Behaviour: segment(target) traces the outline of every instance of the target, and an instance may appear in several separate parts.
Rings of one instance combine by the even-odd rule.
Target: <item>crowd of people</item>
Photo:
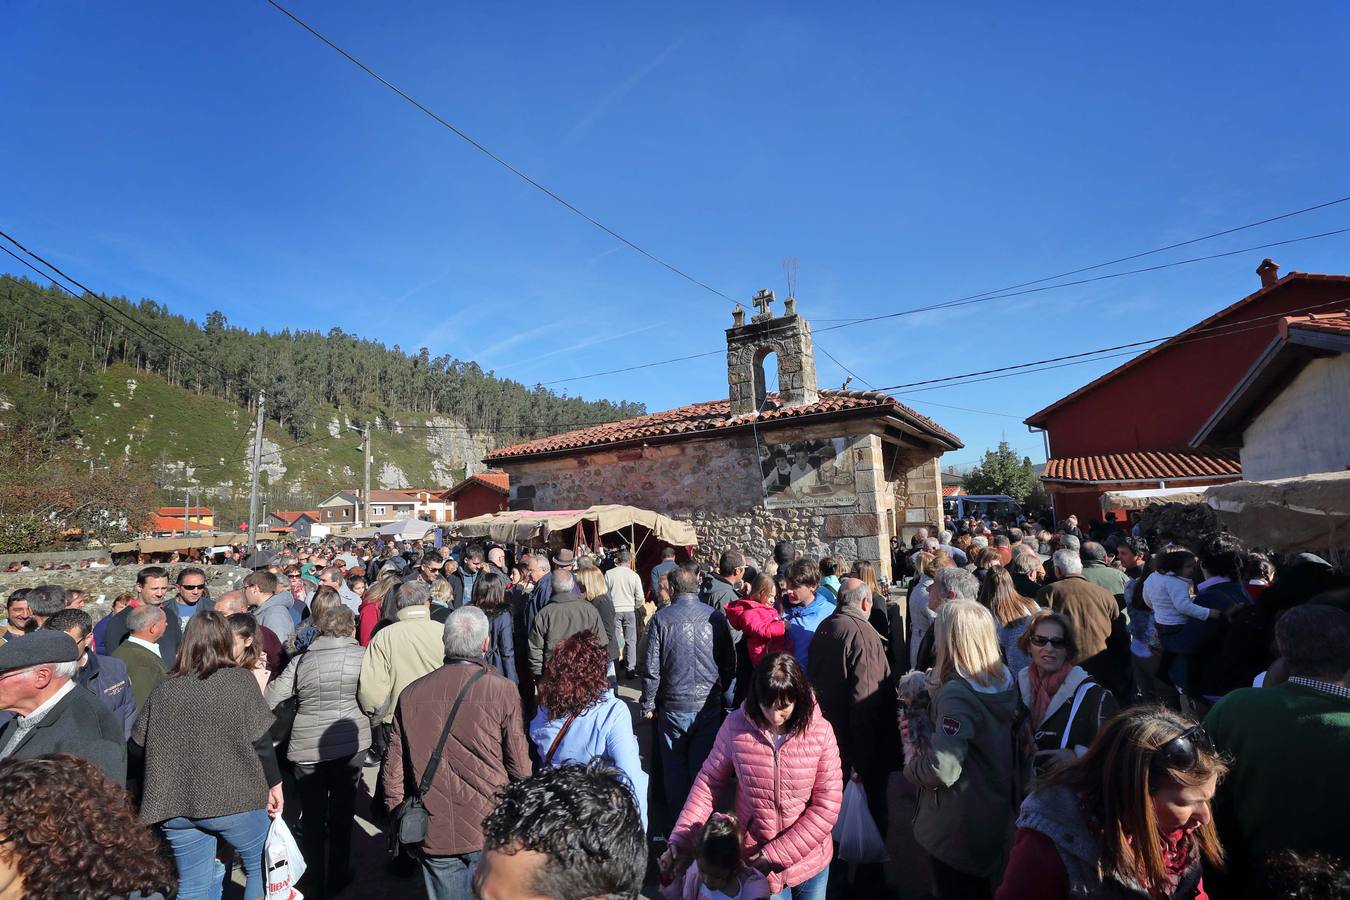
[[[388,896],[417,876],[429,898],[636,897],[644,888],[675,899],[935,896],[938,900],[1060,898],[1350,898],[1349,790],[1336,775],[1350,752],[1350,577],[1311,554],[1275,560],[1220,532],[1187,542],[1114,523],[1002,523],[966,518],[891,544],[892,586],[879,581],[874,561],[809,556],[785,541],[763,562],[726,547],[702,565],[667,547],[659,564],[640,572],[628,547],[598,557],[565,549],[407,544],[291,546],[261,559],[239,586],[212,596],[203,566],[140,568],[135,589],[96,624],[79,593],[51,583],[9,594],[0,656],[0,897],[219,897],[236,870],[247,900],[268,895],[263,847],[278,816],[296,833],[307,867],[299,889],[313,899],[353,893],[356,819],[359,810],[389,835]],[[920,847],[925,865],[888,866],[880,853],[841,855],[838,824],[868,817],[889,846],[902,837]]]

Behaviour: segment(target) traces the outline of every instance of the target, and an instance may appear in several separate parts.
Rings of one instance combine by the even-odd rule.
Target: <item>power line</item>
[[[0,245],[9,255],[62,290],[96,310],[100,308],[88,299],[92,298],[135,329],[140,335],[161,343],[179,352],[186,361],[208,367],[222,375],[228,381],[235,380],[257,393],[262,390],[242,375],[231,373],[171,340],[150,326],[133,317],[121,308],[27,247],[6,232],[0,229],[0,235],[22,251],[82,290],[84,294],[78,294],[47,273],[42,271]]]
[[[990,292],[941,302],[874,316],[851,319],[838,324],[815,330],[814,334],[820,334],[846,327],[980,302],[1011,298],[1114,278],[1145,273],[1282,246],[1348,233],[1349,227],[1335,230],[1234,250],[1115,273],[1072,282],[1030,288],[1009,293]],[[546,386],[635,371],[722,354],[724,349],[705,352],[542,382]]]
[[[737,302],[731,297],[654,254],[587,213],[521,170],[404,91],[290,11],[275,0],[266,0],[269,4],[401,98],[499,165],[587,222],[645,257],[700,288],[733,303]]]

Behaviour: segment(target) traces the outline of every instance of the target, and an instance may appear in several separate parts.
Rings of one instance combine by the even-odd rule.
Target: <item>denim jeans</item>
[[[621,653],[621,660],[627,673],[630,675],[638,669],[637,650],[637,612],[633,610],[625,612],[615,612],[615,618],[616,630],[621,632],[623,645]]]
[[[721,724],[721,709],[715,704],[697,712],[671,711],[658,708],[659,749],[667,811],[672,820],[666,828],[672,827],[687,798],[693,782],[710,752]]]
[[[799,885],[786,887],[781,891],[772,895],[770,900],[824,900],[828,884],[829,866]]]
[[[222,894],[223,869],[216,862],[217,838],[222,836],[239,855],[246,875],[244,900],[258,900],[265,896],[263,872],[264,847],[271,820],[264,808],[229,815],[204,819],[172,818],[159,824],[173,851],[179,879],[177,900],[219,900]]]
[[[459,856],[429,856],[425,855],[421,857],[425,886],[429,900],[472,900],[471,879],[471,869],[477,862],[480,856],[479,851]]]

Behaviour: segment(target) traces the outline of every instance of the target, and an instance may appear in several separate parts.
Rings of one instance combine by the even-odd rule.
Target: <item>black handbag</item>
[[[487,669],[478,669],[460,690],[452,706],[439,739],[420,782],[408,797],[394,809],[391,816],[393,825],[392,834],[401,845],[421,844],[427,838],[429,815],[423,802],[423,797],[429,790],[440,764],[444,748],[461,705],[474,683],[487,674]]]

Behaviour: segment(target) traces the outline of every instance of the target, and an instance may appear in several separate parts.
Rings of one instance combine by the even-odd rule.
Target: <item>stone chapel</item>
[[[739,305],[726,333],[728,397],[496,448],[484,461],[509,473],[511,509],[562,510],[610,502],[638,506],[692,522],[701,540],[695,554],[715,561],[722,549],[737,548],[758,560],[768,559],[777,540],[790,540],[811,557],[833,552],[849,560],[866,559],[890,579],[889,539],[894,535],[906,540],[921,526],[937,527],[943,519],[938,457],[963,446],[955,435],[886,394],[872,391],[823,390],[818,387],[810,326],[788,296],[781,315],[773,314],[774,293],[760,290],[754,301],[759,311],[748,324]],[[778,392],[768,392],[764,364],[771,355],[776,362]]]

